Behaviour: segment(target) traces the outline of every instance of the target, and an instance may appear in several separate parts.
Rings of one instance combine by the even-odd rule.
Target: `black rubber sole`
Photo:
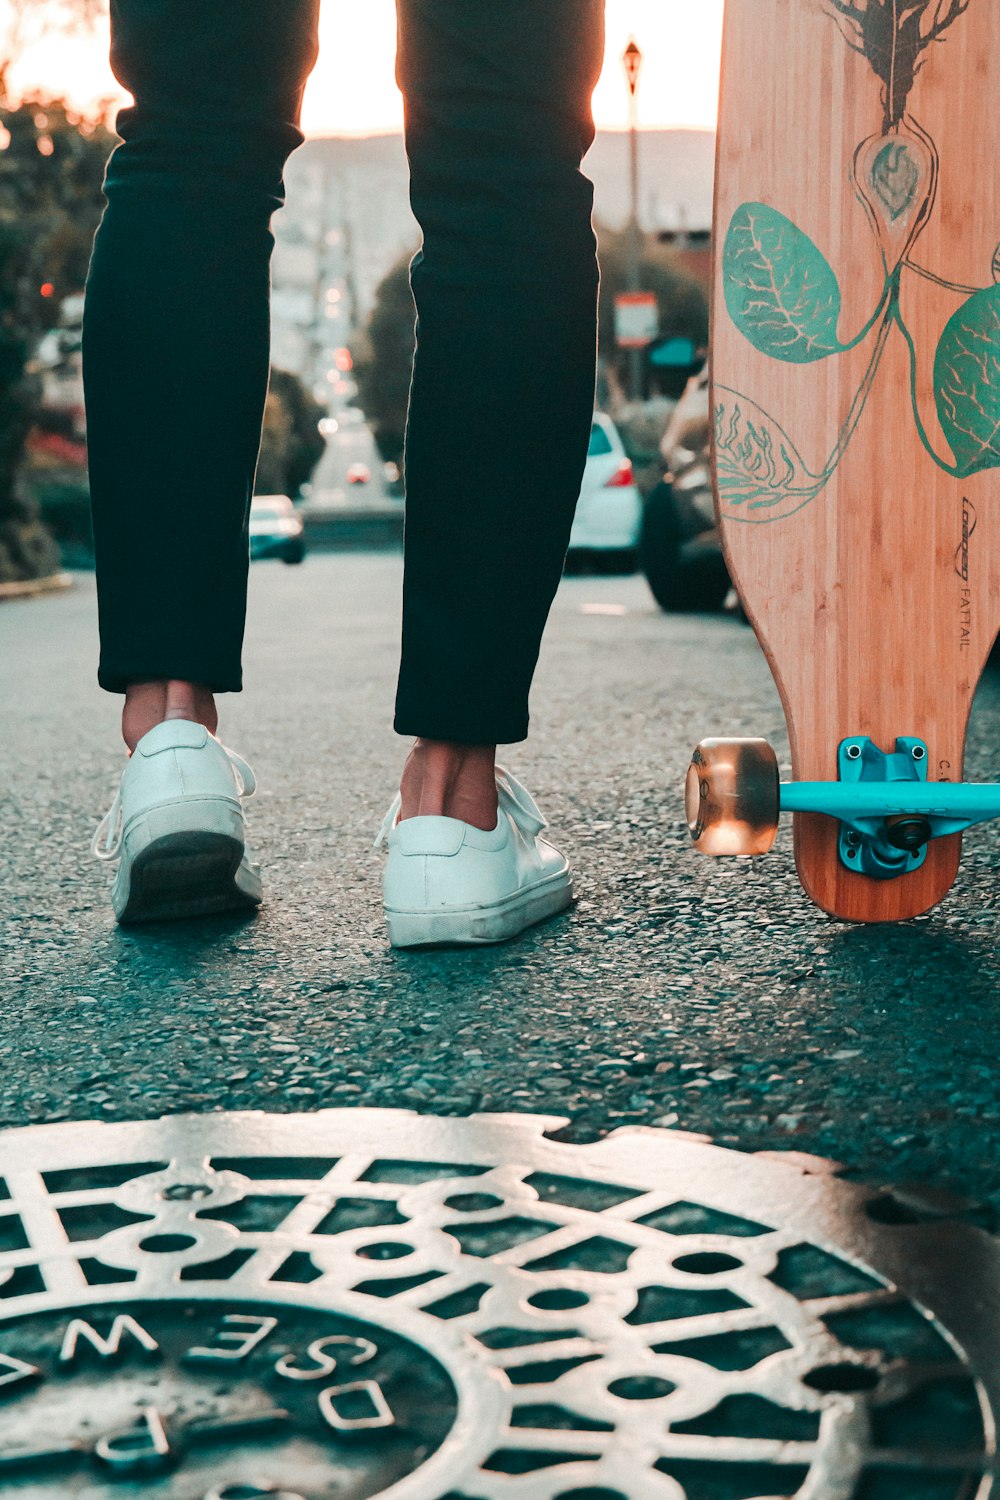
[[[132,861],[129,872],[129,890],[124,906],[117,914],[122,925],[208,916],[237,909],[251,909],[260,904],[260,881],[244,862],[245,849],[241,842],[223,834],[199,831],[166,835],[150,844]]]

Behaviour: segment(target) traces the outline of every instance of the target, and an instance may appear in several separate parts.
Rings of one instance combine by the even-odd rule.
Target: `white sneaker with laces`
[[[112,888],[112,903],[118,922],[127,923],[199,916],[260,904],[262,893],[259,869],[247,859],[242,798],[253,794],[256,784],[251,767],[199,724],[185,720],[168,720],[142,737],[125,767],[114,802],[95,832],[91,849],[100,860],[121,860]]]
[[[508,773],[497,767],[499,809],[497,829],[487,832],[461,821],[443,816],[421,816],[399,822],[400,797],[393,801],[375,845],[389,848],[384,877],[384,904],[390,942],[396,948],[431,945],[476,945],[503,942],[572,904],[572,878],[567,859],[539,834],[548,826],[528,792]]]

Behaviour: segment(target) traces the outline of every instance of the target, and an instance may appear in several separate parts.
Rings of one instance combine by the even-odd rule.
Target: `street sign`
[[[650,353],[650,364],[655,367],[677,370],[687,370],[696,368],[704,361],[699,359],[698,351],[693,339],[682,337],[672,337],[658,341]]]
[[[659,333],[659,314],[656,294],[649,292],[620,293],[615,300],[615,322],[616,342],[620,348],[643,348],[656,339]]]

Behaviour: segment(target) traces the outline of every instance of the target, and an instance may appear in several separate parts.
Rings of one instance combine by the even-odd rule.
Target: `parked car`
[[[283,495],[254,496],[251,505],[249,523],[250,555],[252,560],[279,558],[289,564],[300,564],[305,557],[304,526],[290,499]]]
[[[662,481],[649,493],[644,511],[638,560],[658,604],[666,611],[708,611],[721,609],[731,592],[731,583],[724,557],[716,518],[711,473],[711,423],[708,367],[692,376],[672,416],[660,447],[667,468]]]
[[[633,571],[636,565],[642,515],[642,501],[634,479],[632,467],[615,424],[604,413],[595,413],[593,421],[584,476],[569,543],[569,563],[587,562],[617,571]]]

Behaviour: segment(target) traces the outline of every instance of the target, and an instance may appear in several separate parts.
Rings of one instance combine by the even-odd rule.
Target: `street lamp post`
[[[634,294],[641,290],[641,265],[642,235],[639,218],[639,165],[638,88],[643,55],[634,37],[631,37],[622,57],[623,64],[629,89],[630,174],[631,203],[628,233],[628,290]],[[642,347],[631,347],[629,356],[630,374],[630,396],[633,401],[639,401],[642,395],[644,351]]]

